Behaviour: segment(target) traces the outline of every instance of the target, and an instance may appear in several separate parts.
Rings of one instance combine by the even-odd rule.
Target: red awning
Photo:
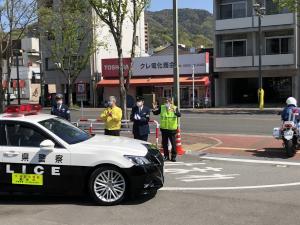
[[[164,86],[169,85],[173,85],[174,81],[174,79],[169,77],[167,78],[135,78],[131,79],[130,84],[134,86],[138,86],[157,85],[162,85]],[[117,79],[104,79],[97,83],[97,87],[111,87],[118,86],[119,84],[119,80]],[[210,82],[208,76],[203,76],[205,77],[195,77],[195,85],[209,86]],[[180,84],[182,85],[186,84],[187,85],[192,85],[192,81],[193,82],[191,77],[180,77]]]
[[[19,86],[20,88],[24,88],[25,86],[25,80],[19,80]],[[17,88],[17,80],[13,80],[13,88]]]

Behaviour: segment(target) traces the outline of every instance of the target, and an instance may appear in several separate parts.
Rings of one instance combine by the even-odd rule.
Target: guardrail
[[[92,134],[99,133],[104,133],[105,128],[105,124],[102,120],[98,119],[79,119],[79,120],[73,123],[73,124],[79,128],[88,132]],[[159,130],[160,124],[155,120],[150,120],[149,122],[150,128],[150,132],[151,134],[155,134],[156,146],[160,145],[159,144]],[[122,120],[121,123],[121,132],[128,132],[128,133],[132,132],[132,130],[133,122],[129,120]]]

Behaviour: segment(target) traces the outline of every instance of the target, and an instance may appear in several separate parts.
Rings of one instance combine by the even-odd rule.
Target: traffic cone
[[[90,122],[89,133],[90,134],[94,133],[93,132],[92,122],[91,124]]]
[[[176,140],[176,146],[177,154],[180,155],[184,155],[185,153],[185,151],[182,146],[181,139],[180,129],[177,129]]]

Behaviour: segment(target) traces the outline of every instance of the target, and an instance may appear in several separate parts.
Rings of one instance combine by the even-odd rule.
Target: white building
[[[99,43],[101,42],[105,44],[105,46],[99,48],[96,52],[91,58],[90,64],[79,76],[76,83],[80,83],[85,84],[86,94],[87,98],[85,99],[91,104],[103,101],[103,94],[101,90],[95,90],[97,82],[101,80],[102,69],[101,60],[107,58],[117,58],[117,51],[114,40],[110,32],[108,27],[101,22],[96,28],[94,32],[94,37]],[[45,74],[45,78],[46,86],[50,84],[55,84],[57,93],[61,93],[66,94],[66,81],[64,77],[54,64],[50,62],[51,54],[45,46],[49,43],[42,43],[43,57],[44,66]],[[131,49],[133,26],[128,16],[124,21],[123,34],[123,52],[124,58],[129,57]],[[141,56],[145,55],[145,29],[144,14],[142,14],[141,18],[138,24],[136,39],[137,40],[136,53],[137,56]],[[93,10],[92,17],[97,18],[96,14]],[[111,93],[111,95],[116,95],[118,98],[119,94],[118,92],[116,93]],[[94,100],[94,95],[96,95],[95,98],[97,100]],[[74,98],[74,102],[77,100]],[[77,101],[80,99],[78,97]]]
[[[39,101],[40,89],[39,83],[40,75],[40,64],[37,63],[40,59],[39,50],[39,39],[35,38],[23,38],[21,41],[21,49],[20,53],[18,57],[19,65],[19,76],[20,96],[22,99],[26,99],[32,101]],[[13,58],[11,70],[11,83],[10,92],[17,94],[17,58],[15,55]]]
[[[258,1],[253,0],[214,0],[215,34],[215,44],[214,69],[216,73],[215,91],[216,97],[215,101],[217,106],[222,106],[232,104],[257,104],[258,74],[258,58],[258,19],[253,8],[253,4]],[[266,9],[266,14],[262,19],[262,27],[263,37],[262,42],[263,50],[262,55],[263,85],[265,92],[265,100],[267,104],[278,104],[283,103],[288,96],[300,97],[299,84],[300,84],[298,63],[299,65],[299,38],[298,19],[296,13],[291,13],[286,10],[280,10],[272,0],[261,0],[259,1]]]

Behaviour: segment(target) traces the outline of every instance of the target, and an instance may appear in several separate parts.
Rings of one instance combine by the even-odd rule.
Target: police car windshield
[[[54,118],[46,120],[39,122],[39,123],[53,133],[62,139],[69,144],[76,144],[87,140],[91,138],[92,136],[73,125],[67,121],[59,118]]]

